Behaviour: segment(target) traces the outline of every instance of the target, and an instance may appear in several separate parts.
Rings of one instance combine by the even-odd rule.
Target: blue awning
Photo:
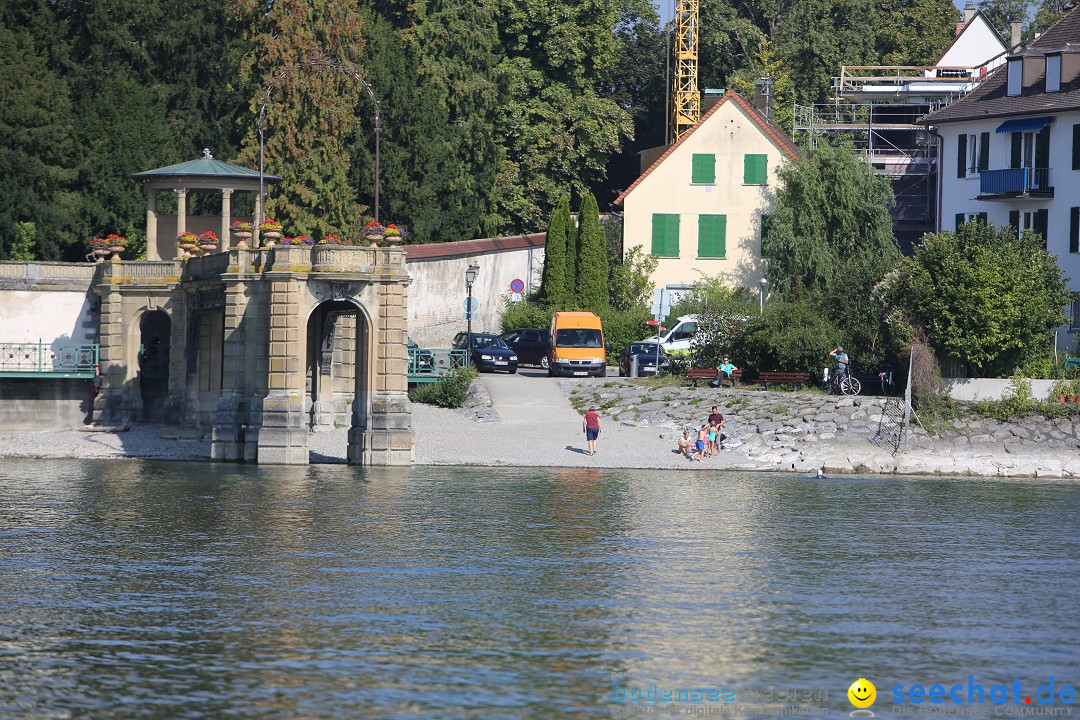
[[[1029,132],[1040,131],[1053,121],[1053,117],[1047,116],[1042,117],[1026,118],[1011,120],[1002,123],[996,130],[997,134],[1004,133]]]

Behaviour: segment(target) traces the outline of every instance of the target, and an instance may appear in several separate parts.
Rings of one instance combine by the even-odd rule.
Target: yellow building
[[[739,94],[728,90],[680,140],[666,150],[615,202],[624,206],[624,253],[639,245],[660,259],[652,280],[657,287],[677,287],[691,284],[704,275],[721,276],[732,286],[755,287],[765,271],[760,253],[762,227],[767,228],[767,219],[776,185],[777,171],[783,162],[797,159],[797,149],[782,130]]]

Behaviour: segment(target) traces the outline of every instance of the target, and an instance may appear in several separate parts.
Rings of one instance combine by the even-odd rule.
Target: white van
[[[664,350],[691,350],[691,339],[696,335],[698,328],[698,315],[686,315],[677,318],[675,322],[660,338]],[[658,340],[655,335],[641,341],[654,343]]]

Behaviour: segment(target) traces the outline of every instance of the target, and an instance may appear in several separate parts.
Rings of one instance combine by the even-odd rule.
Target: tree
[[[552,213],[548,225],[541,285],[541,296],[546,303],[554,307],[560,307],[569,296],[567,277],[568,230],[572,223],[570,216],[568,197],[562,196]]]
[[[1032,0],[981,0],[978,4],[979,8],[986,16],[992,27],[1009,42],[1011,35],[1011,22],[1013,17],[1019,17],[1026,21],[1033,4]]]
[[[848,335],[847,342],[862,350],[862,362],[877,364],[884,358],[884,307],[873,295],[873,287],[900,261],[901,254],[893,233],[888,207],[894,197],[888,180],[874,173],[868,163],[856,156],[850,145],[832,146],[824,143],[801,162],[786,165],[779,170],[780,184],[763,253],[768,259],[766,274],[772,290],[788,302],[805,297]]]
[[[641,246],[634,246],[620,262],[610,266],[610,280],[609,284],[612,308],[618,311],[627,311],[641,307],[647,307],[652,301],[654,286],[652,275],[658,265],[659,259],[651,254],[646,254]]]
[[[33,222],[15,222],[16,237],[15,241],[12,245],[9,255],[9,259],[15,261],[31,261],[35,259],[34,251],[36,236],[36,228]]]
[[[41,259],[58,259],[66,249],[80,241],[78,200],[71,193],[76,177],[75,145],[73,138],[71,93],[67,82],[51,69],[47,54],[36,46],[36,39],[25,29],[11,29],[0,23],[0,97],[4,98],[0,113],[0,257],[7,256],[12,243],[17,240],[16,223],[32,222],[38,231],[37,253]],[[42,32],[56,32],[45,9],[34,16],[43,26]]]
[[[912,259],[907,260],[901,270],[902,298],[936,350],[964,360],[978,375],[1007,374],[1029,354],[1050,341],[1053,329],[1065,323],[1064,309],[1071,298],[1055,257],[1045,250],[1041,237],[1028,230],[1018,237],[1015,228],[998,228],[977,222],[965,224],[955,233],[928,234]]]
[[[594,196],[589,192],[584,198],[579,215],[580,222],[579,233],[579,254],[577,266],[577,305],[586,310],[596,313],[610,306],[609,279],[609,270],[606,247],[606,238],[600,224],[598,206]]]
[[[371,113],[363,88],[347,73],[330,70],[301,69],[282,75],[283,71],[307,60],[322,58],[353,63],[362,55],[361,20],[356,5],[325,0],[277,0],[269,11],[264,0],[235,0],[236,19],[244,24],[252,49],[241,70],[241,80],[251,86],[264,88],[276,82],[265,115],[265,170],[284,179],[267,201],[266,214],[298,233],[314,235],[361,225],[362,211],[355,189],[349,183],[350,156],[346,149],[361,117]],[[241,162],[258,162],[258,136],[253,128],[244,138]],[[261,90],[250,99],[249,109],[256,114],[264,101]]]
[[[772,91],[773,118],[788,134],[792,132],[794,120],[793,105],[795,97],[795,88],[791,75],[784,68],[783,64],[768,39],[763,38],[757,50],[754,54],[752,66],[732,73],[730,86],[746,98],[754,98],[757,90],[755,84],[759,79],[768,76],[772,81]]]

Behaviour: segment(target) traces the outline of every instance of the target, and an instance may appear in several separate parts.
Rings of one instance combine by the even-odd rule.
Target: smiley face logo
[[[869,707],[873,704],[876,698],[876,689],[874,685],[864,678],[860,678],[848,688],[848,697],[853,706],[860,709]]]

